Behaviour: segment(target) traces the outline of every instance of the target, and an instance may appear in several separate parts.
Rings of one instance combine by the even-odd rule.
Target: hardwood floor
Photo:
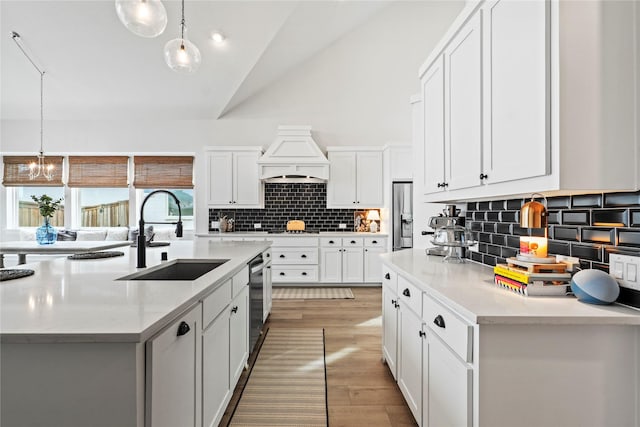
[[[381,347],[381,287],[352,287],[355,299],[333,300],[274,300],[272,312],[265,327],[272,328],[325,328],[325,348],[327,368],[327,388],[329,423],[330,427],[351,426],[415,426],[416,424],[387,366],[382,362]],[[245,370],[221,424],[226,426],[249,372]]]

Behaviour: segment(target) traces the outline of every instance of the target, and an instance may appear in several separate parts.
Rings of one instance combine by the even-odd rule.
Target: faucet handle
[[[183,237],[183,225],[181,220],[178,220],[175,233],[176,233],[176,237],[180,237],[179,238]]]

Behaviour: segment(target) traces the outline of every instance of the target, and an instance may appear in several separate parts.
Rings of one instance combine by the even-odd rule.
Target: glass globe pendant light
[[[170,68],[177,72],[188,74],[194,73],[198,68],[201,62],[201,55],[199,49],[185,37],[186,28],[184,14],[184,0],[182,0],[181,36],[166,43],[164,50],[165,61]]]
[[[156,37],[162,33],[165,29],[167,24],[167,15],[165,7],[160,0],[115,0],[115,4],[117,15],[124,26],[133,33],[139,36],[150,38]]]

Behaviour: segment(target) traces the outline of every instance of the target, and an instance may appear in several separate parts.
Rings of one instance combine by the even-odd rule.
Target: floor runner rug
[[[327,426],[326,383],[324,348],[324,331],[320,329],[269,329],[262,345],[260,351],[230,422],[230,426]]]
[[[349,288],[327,288],[323,287],[311,288],[306,288],[280,287],[278,288],[273,288],[272,293],[272,298],[275,299],[354,299],[353,291]]]

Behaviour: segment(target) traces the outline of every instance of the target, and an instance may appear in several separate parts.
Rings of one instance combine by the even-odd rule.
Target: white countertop
[[[14,241],[0,242],[0,253],[15,254],[63,254],[89,252],[94,251],[98,251],[131,245],[131,241],[102,241],[59,241],[54,244],[46,245],[41,245],[34,241]]]
[[[229,261],[194,281],[120,281],[116,279],[141,270],[136,268],[136,248],[125,247],[120,249],[126,254],[120,257],[91,260],[70,260],[65,257],[39,263],[24,264],[18,267],[35,270],[35,275],[24,278],[0,282],[0,339],[4,342],[142,342],[245,266],[249,260],[270,245],[262,242],[217,242],[205,239],[194,241],[172,241],[170,246],[147,248],[146,252],[148,268],[160,265],[161,252],[167,252],[169,260],[185,258],[229,259]]]
[[[265,231],[259,232],[223,232],[195,233],[196,237],[227,237],[231,238],[236,237],[268,237],[266,236],[275,237],[388,237],[388,233],[352,232],[347,231],[343,232],[337,231],[333,232],[305,233],[289,233],[283,232],[273,233],[269,233]]]
[[[413,283],[419,286],[427,293],[451,308],[472,323],[485,324],[565,324],[640,325],[640,310],[625,307],[617,304],[604,306],[581,303],[574,296],[558,297],[523,296],[503,289],[493,284],[493,271],[491,267],[468,262],[463,264],[443,263],[442,257],[426,255],[423,249],[413,249],[394,252],[381,255],[383,262],[392,266]]]

